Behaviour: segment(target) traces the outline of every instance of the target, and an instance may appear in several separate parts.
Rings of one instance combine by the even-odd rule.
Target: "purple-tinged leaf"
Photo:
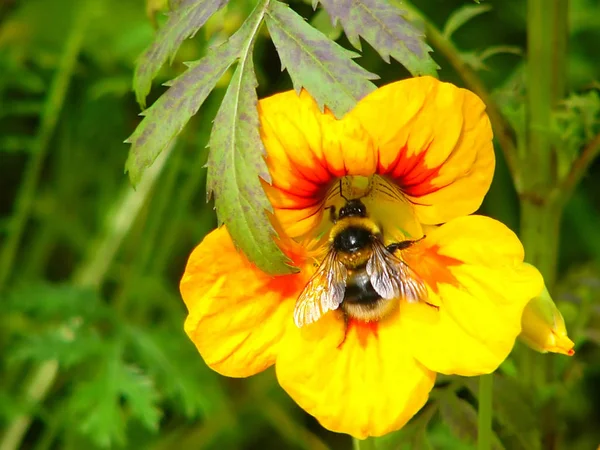
[[[138,61],[134,76],[134,88],[137,100],[141,106],[145,108],[145,99],[151,88],[151,82],[167,59],[172,60],[183,41],[188,38],[193,36],[207,21],[213,14],[227,4],[229,0],[179,0],[173,4],[174,10],[170,13],[167,21],[158,33],[153,43],[147,48]]]
[[[311,26],[287,6],[277,1],[273,1],[268,10],[266,20],[269,31],[282,63],[283,68],[287,68],[295,88],[298,92],[304,87],[315,99],[322,110],[324,104],[339,118],[352,109],[358,100],[377,88],[368,80],[379,78],[374,74],[368,72],[352,60],[357,54],[344,49]]]
[[[390,4],[385,0],[320,0],[332,19],[332,23],[340,22],[349,40],[355,48],[360,49],[361,45],[359,36],[364,38],[380,55],[386,62],[390,63],[390,56],[405,66],[414,76],[423,75],[429,75],[436,76],[438,67],[429,54],[431,48],[425,43],[423,34],[419,31],[404,18],[404,11]]]
[[[270,274],[281,274],[290,273],[295,269],[288,265],[289,261],[281,251],[273,239],[276,234],[265,212],[273,210],[263,189],[260,178],[270,183],[270,176],[264,160],[265,151],[259,132],[259,124],[256,89],[257,83],[253,65],[252,56],[254,41],[262,23],[269,0],[263,0],[258,5],[239,31],[244,47],[240,55],[239,62],[215,119],[209,142],[210,148],[208,163],[207,191],[214,196],[219,223],[225,223],[234,242],[257,267]]]
[[[134,132],[125,142],[132,144],[125,167],[135,187],[145,169],[151,166],[156,158],[179,133],[192,116],[196,113],[221,77],[234,61],[239,53],[239,48],[234,40],[235,35],[229,41],[213,49],[209,49],[207,55],[203,58],[190,64],[188,70],[176,79],[169,83],[170,87],[153,105],[141,114],[145,117]]]

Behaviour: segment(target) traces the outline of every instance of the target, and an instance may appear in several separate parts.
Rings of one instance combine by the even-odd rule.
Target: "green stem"
[[[479,376],[478,416],[478,431],[477,450],[490,450],[492,446],[492,438],[493,434],[492,427],[493,403],[493,374]]]
[[[521,196],[521,231],[520,236],[524,246],[527,261],[537,267],[544,277],[545,284],[549,291],[553,289],[556,279],[556,274],[561,217],[562,213],[562,205],[554,201],[552,196],[541,203]]]
[[[527,39],[528,56],[527,67],[527,95],[526,152],[523,162],[523,168],[527,176],[519,190],[521,213],[521,238],[525,251],[526,260],[536,266],[543,275],[548,289],[552,292],[556,279],[560,225],[565,200],[557,190],[559,180],[556,167],[557,151],[552,133],[552,117],[554,109],[565,93],[565,72],[568,0],[528,0],[527,23],[528,34]],[[528,352],[524,354],[523,375],[525,383],[540,390],[554,378],[553,358]],[[557,441],[556,436],[557,423],[555,399],[550,399],[543,406],[540,414],[543,448],[554,449]]]
[[[377,449],[376,442],[374,438],[369,438],[362,440],[354,438],[353,439],[353,449],[356,450],[375,450]]]
[[[558,60],[565,59],[555,55],[563,46],[556,46],[555,24],[558,19],[556,15],[559,3],[567,2],[564,0],[528,0],[528,6],[527,27],[528,31],[527,102],[527,152],[526,158],[527,166],[534,170],[528,172],[527,183],[530,188],[543,199],[543,194],[547,193],[549,188],[555,185],[555,159],[552,146],[551,125],[552,110],[558,99],[562,97],[563,89],[558,83],[564,82],[563,68],[556,65]]]

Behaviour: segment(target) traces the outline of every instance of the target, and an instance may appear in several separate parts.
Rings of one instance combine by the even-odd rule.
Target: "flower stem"
[[[483,375],[479,377],[478,416],[478,431],[477,450],[490,450],[492,445],[492,415],[493,393],[493,373],[491,374]]]
[[[371,438],[369,438],[362,440],[355,438],[353,438],[353,450],[376,450],[376,444],[375,439]]]

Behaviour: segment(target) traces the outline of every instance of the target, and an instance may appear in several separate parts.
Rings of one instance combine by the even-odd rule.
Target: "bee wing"
[[[391,299],[401,297],[411,303],[427,300],[427,289],[424,283],[421,279],[406,263],[389,252],[381,242],[376,241],[373,245],[373,251],[371,256],[366,265],[366,270],[373,288],[382,298]]]
[[[332,249],[326,256],[317,271],[311,278],[298,298],[295,308],[294,315],[295,324],[299,327],[315,322],[317,320],[328,311],[337,309],[344,299],[347,275],[347,270],[345,266],[336,259],[336,252]]]

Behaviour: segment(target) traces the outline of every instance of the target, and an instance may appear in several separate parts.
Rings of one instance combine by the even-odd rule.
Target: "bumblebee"
[[[395,251],[408,248],[419,240],[406,240],[388,245],[384,245],[381,231],[374,221],[368,217],[366,207],[360,199],[351,199],[341,208],[336,218],[334,206],[330,211],[334,224],[329,235],[329,249],[317,271],[311,278],[298,298],[294,313],[294,319],[297,326],[301,327],[316,321],[324,314],[339,307],[343,310],[346,319],[353,318],[368,322],[380,319],[390,313],[398,305],[398,299],[402,298],[409,302],[427,301],[427,290],[425,284],[415,272],[403,261],[394,255]]]

